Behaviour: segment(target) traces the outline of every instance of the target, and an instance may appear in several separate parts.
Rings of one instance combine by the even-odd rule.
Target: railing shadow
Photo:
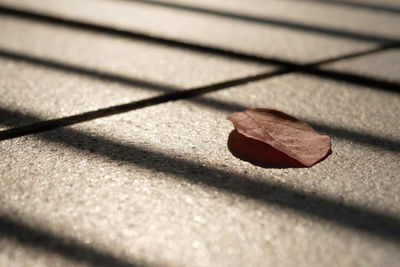
[[[236,20],[252,23],[262,24],[291,30],[314,34],[323,35],[336,38],[340,38],[363,42],[383,43],[400,41],[398,39],[376,35],[356,32],[348,30],[334,28],[326,26],[322,27],[315,25],[306,24],[301,22],[292,22],[276,18],[269,18],[244,14],[212,9],[179,3],[158,1],[154,0],[117,0],[120,1],[125,1],[141,3],[142,4],[158,6],[189,12],[202,14]]]
[[[87,264],[91,266],[102,266],[100,267],[113,266],[130,267],[139,266],[150,266],[144,262],[132,263],[114,256],[110,253],[86,245],[74,239],[58,236],[42,229],[35,228],[24,223],[20,222],[0,213],[0,237],[7,237],[17,241],[24,245],[42,249],[73,261]]]
[[[284,74],[296,72],[336,81],[343,81],[352,84],[366,86],[384,91],[400,93],[400,83],[385,80],[374,77],[369,77],[352,73],[333,70],[324,70],[316,67],[325,64],[353,58],[387,50],[397,48],[399,44],[391,44],[389,45],[384,45],[368,50],[326,59],[308,64],[301,65],[288,62],[282,62],[281,66],[283,70],[274,71],[270,71],[271,74],[276,72]],[[0,48],[0,56],[7,59],[24,61],[44,67],[77,74],[85,75],[106,81],[118,82],[122,84],[160,91],[170,92],[184,89],[174,86],[145,80],[107,72],[96,69],[92,69],[53,60],[45,59]]]
[[[28,121],[26,125],[2,131],[0,131],[0,140],[4,140],[21,136],[55,129],[82,122],[125,112],[170,101],[183,99],[218,110],[230,111],[231,112],[244,110],[246,107],[225,101],[218,100],[205,97],[196,97],[212,92],[247,83],[261,80],[293,72],[290,70],[280,69],[246,77],[186,90],[179,90],[168,85],[159,84],[118,75],[80,67],[19,54],[12,52],[0,50],[0,57],[16,60],[22,60],[42,66],[75,73],[82,74],[109,81],[119,82],[133,86],[141,86],[148,89],[160,91],[170,91],[168,93],[154,97],[119,105],[104,108],[58,119],[36,122]],[[363,134],[348,130],[310,121],[305,121],[313,127],[330,135],[351,140],[355,142],[370,146],[377,146],[389,151],[399,151],[399,143],[395,141],[381,137]],[[343,59],[348,59],[352,57],[380,51],[378,48],[336,58],[328,59],[315,63],[310,64],[310,66],[317,66],[321,64]],[[15,120],[13,116],[6,116],[8,119]],[[0,111],[0,120],[2,114]]]
[[[18,61],[22,61],[39,66],[69,73],[88,76],[102,81],[113,82],[134,87],[143,88],[150,90],[170,92],[171,91],[178,91],[183,89],[174,86],[163,83],[159,83],[152,81],[148,81],[114,73],[107,72],[96,69],[75,65],[64,62],[60,62],[55,60],[47,59],[42,58],[31,55],[16,52],[0,48],[0,58],[3,58]]]
[[[353,1],[333,0],[302,0],[300,1],[316,3],[325,5],[336,6],[341,6],[353,8],[362,9],[373,11],[384,12],[390,14],[396,15],[400,14],[400,8],[394,6],[384,5],[380,5],[376,3],[357,2]]]
[[[400,219],[377,212],[370,211],[357,207],[294,190],[278,185],[270,184],[262,179],[257,181],[245,176],[204,166],[187,160],[178,159],[130,145],[123,145],[101,138],[89,136],[83,133],[67,129],[61,129],[56,135],[46,133],[42,133],[40,137],[66,146],[70,146],[95,153],[116,161],[122,161],[137,165],[144,168],[155,169],[172,175],[178,178],[195,183],[199,183],[229,193],[246,197],[267,205],[274,205],[310,216],[322,219],[357,230],[364,231],[368,233],[396,243],[400,243]],[[15,238],[18,242],[39,247],[68,258],[96,266],[136,266],[136,265],[117,258],[106,252],[91,248],[75,240],[62,238],[42,230],[36,229],[1,214],[0,219],[0,235]],[[144,87],[159,90],[176,90],[177,88],[152,83],[90,70],[85,70],[56,63],[48,66],[69,71],[96,76],[101,79],[112,80],[131,85]],[[24,121],[37,121],[41,119],[18,113],[14,113],[1,110],[0,114],[17,117]],[[341,129],[332,129],[338,136],[344,131]],[[234,109],[243,108],[232,104],[229,108]],[[219,108],[224,103],[214,103]],[[342,136],[352,136],[350,131]],[[382,140],[373,139],[377,142],[382,142]],[[38,60],[36,63],[41,64]]]
[[[400,84],[395,82],[390,82],[376,78],[370,78],[352,73],[348,73],[340,71],[316,69],[314,64],[298,64],[294,62],[273,58],[266,58],[261,56],[243,53],[215,47],[178,40],[165,38],[132,31],[118,29],[69,19],[59,18],[49,15],[29,11],[25,11],[6,7],[0,5],[0,14],[19,17],[20,18],[44,22],[49,24],[69,27],[81,30],[91,31],[106,34],[148,42],[160,45],[188,50],[200,53],[211,54],[233,59],[276,66],[302,73],[334,80],[340,80],[359,85],[366,85],[370,87],[396,92],[400,90]],[[382,49],[397,48],[400,46],[400,42],[393,42],[381,45]],[[7,55],[7,51],[4,51],[3,56]],[[10,53],[8,53],[11,58],[12,56]],[[59,63],[54,65],[60,65]]]
[[[201,91],[195,91],[188,90],[181,92],[175,92],[124,104],[87,112],[62,118],[42,121],[38,119],[25,121],[26,117],[22,116],[17,112],[12,112],[0,107],[0,124],[14,123],[14,125],[20,125],[22,122],[24,125],[0,131],[0,141],[37,133],[53,130],[83,122],[126,112],[166,102],[188,98],[192,102],[218,110],[231,111],[229,112],[241,111],[248,108],[238,104],[206,98],[192,98],[198,95],[202,95]],[[340,139],[345,139],[368,146],[378,147],[387,151],[400,152],[400,142],[383,137],[360,133],[346,129],[332,126],[303,119],[303,121],[307,123],[315,129],[330,136],[334,136]],[[216,88],[204,88],[213,91]]]
[[[42,138],[48,141],[60,144],[66,147],[72,147],[84,151],[88,151],[117,162],[126,162],[141,168],[149,169],[170,175],[174,178],[196,184],[200,184],[226,193],[240,196],[257,201],[265,205],[271,205],[297,212],[304,215],[325,220],[351,229],[368,233],[392,242],[400,243],[400,222],[398,218],[375,211],[367,210],[360,207],[349,205],[336,200],[331,200],[304,192],[295,190],[281,185],[269,183],[267,177],[249,177],[232,172],[206,166],[200,162],[199,163],[142,148],[138,146],[121,144],[101,137],[95,137],[75,130],[63,128],[55,132],[38,134],[38,138]],[[9,115],[23,117],[27,120],[34,120],[38,118],[25,114],[3,110],[3,114],[8,112]]]

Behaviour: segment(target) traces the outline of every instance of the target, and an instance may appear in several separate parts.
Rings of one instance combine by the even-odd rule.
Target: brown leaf
[[[236,129],[230,133],[228,140],[228,147],[233,155],[243,160],[262,167],[276,167],[280,168],[295,167],[310,167],[324,159],[331,153],[331,142],[329,137],[320,135],[308,125],[282,112],[276,110],[256,108],[257,109],[248,109],[242,112],[233,113],[226,118],[234,124]]]

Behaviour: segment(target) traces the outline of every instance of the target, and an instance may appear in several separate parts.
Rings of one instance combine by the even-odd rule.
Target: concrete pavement
[[[60,118],[51,131],[43,131],[40,124],[35,133],[2,140],[0,144],[0,266],[353,266],[400,266],[400,182],[399,178],[400,160],[400,99],[398,89],[400,68],[398,48],[383,46],[400,39],[398,1],[255,1],[192,1],[160,2],[95,0],[75,1],[1,1],[0,11],[0,123],[1,131],[52,119]],[[234,128],[224,117],[247,107],[274,108],[295,116],[332,138],[332,155],[310,169],[264,169],[251,165],[232,156],[226,146],[228,134]],[[167,93],[193,90],[203,87],[212,92],[176,101],[167,101],[124,112],[118,105],[140,101]],[[114,106],[121,110],[118,115],[97,114],[96,119],[83,118],[81,123],[73,123],[69,116]],[[302,69],[300,65],[329,60],[317,69]]]

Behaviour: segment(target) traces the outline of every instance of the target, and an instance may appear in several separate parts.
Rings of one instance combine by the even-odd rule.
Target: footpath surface
[[[62,1],[40,0],[0,0],[0,266],[400,266],[400,5],[398,1],[258,0],[244,1],[80,0]],[[264,169],[235,158],[227,148],[228,136],[234,126],[224,118],[231,113],[249,107],[273,108],[289,114],[309,124],[318,131],[331,137],[333,153],[324,161],[308,169]]]

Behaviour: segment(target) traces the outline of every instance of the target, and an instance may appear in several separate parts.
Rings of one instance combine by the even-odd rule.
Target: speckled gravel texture
[[[50,131],[0,141],[0,266],[323,266],[400,266],[400,93],[374,87],[292,72],[187,99],[159,104]],[[31,21],[0,13],[0,131],[43,120],[58,118],[151,97],[167,92],[185,90],[277,70],[277,66],[245,61],[99,33]],[[148,4],[135,0],[31,1],[0,0],[0,5],[22,9],[170,38],[294,62],[307,63],[372,49],[385,40],[400,39],[399,17],[400,7],[398,1],[332,1],[328,4],[315,0],[227,1],[179,1]],[[227,139],[234,126],[225,119],[228,114],[249,107],[273,108],[289,114],[309,124],[321,133],[331,137],[333,153],[325,160],[311,168],[289,169],[263,169],[237,159],[227,150]],[[325,64],[321,69],[344,72],[395,83],[400,83],[399,50],[390,49],[371,54]],[[383,8],[372,11],[369,6],[391,6],[391,12]],[[244,16],[228,17],[228,13],[239,13]]]

